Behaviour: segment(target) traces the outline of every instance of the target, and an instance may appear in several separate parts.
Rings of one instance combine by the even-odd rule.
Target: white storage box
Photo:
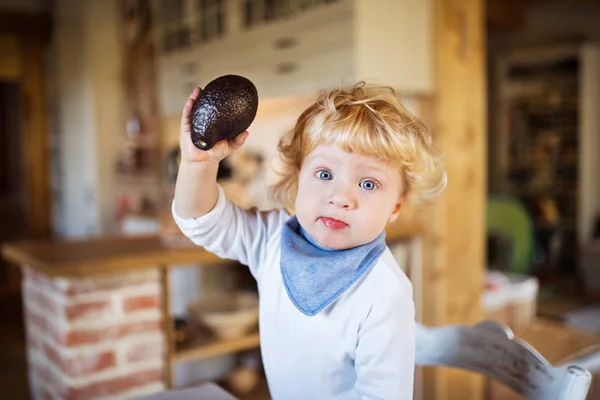
[[[524,275],[512,274],[505,274],[498,272],[488,272],[486,275],[486,288],[483,299],[484,318],[498,321],[504,323],[514,331],[520,330],[526,327],[535,320],[536,312],[537,297],[539,289],[539,283],[536,278]]]

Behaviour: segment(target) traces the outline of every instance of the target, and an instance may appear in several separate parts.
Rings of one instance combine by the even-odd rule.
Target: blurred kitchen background
[[[177,173],[179,121],[182,107],[191,90],[229,72],[249,77],[257,86],[261,103],[246,146],[222,162],[218,179],[232,199],[243,206],[273,207],[265,188],[276,179],[278,137],[287,131],[318,91],[365,80],[392,85],[409,109],[424,119],[447,154],[449,185],[445,195],[428,208],[407,210],[398,225],[399,239],[393,250],[415,284],[418,319],[426,324],[473,323],[488,317],[503,321],[549,358],[564,343],[562,358],[584,351],[600,353],[600,23],[600,0],[0,0],[0,244],[29,243],[32,253],[5,252],[5,261],[0,260],[0,297],[4,310],[0,327],[0,391],[10,399],[70,398],[59,385],[87,385],[82,398],[133,398],[169,387],[183,387],[214,380],[244,398],[268,399],[261,370],[258,337],[248,326],[256,323],[255,286],[243,267],[223,260],[221,268],[203,268],[203,262],[172,263],[166,268],[169,295],[158,294],[173,320],[173,332],[159,331],[156,337],[175,341],[159,348],[155,361],[170,377],[102,384],[124,370],[120,353],[102,364],[94,357],[95,372],[82,378],[72,371],[86,362],[73,358],[74,349],[38,356],[33,343],[55,343],[38,336],[27,307],[39,285],[60,287],[80,281],[69,276],[48,279],[31,261],[38,256],[50,263],[69,258],[61,247],[43,254],[54,243],[99,240],[108,255],[117,248],[132,248],[137,237],[155,238],[165,252],[188,251],[191,246],[174,225],[170,213],[173,184]],[[505,397],[471,376],[424,371],[423,399],[453,398],[452,393],[470,393],[473,399]],[[61,377],[40,378],[34,367],[40,358],[63,369]],[[61,297],[52,291],[39,307],[79,300]],[[207,310],[238,319],[223,328]],[[211,300],[225,293],[237,296],[233,306],[225,300],[210,308]],[[555,329],[563,342],[548,338],[549,329]],[[111,300],[125,292],[112,284]],[[84,261],[87,247],[73,245]],[[236,315],[242,297],[249,305]],[[87,276],[85,282],[110,278]],[[195,335],[213,337],[196,342]]]

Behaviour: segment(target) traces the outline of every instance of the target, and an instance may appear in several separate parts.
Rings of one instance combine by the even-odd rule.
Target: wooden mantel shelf
[[[12,242],[2,245],[2,257],[13,264],[24,265],[48,276],[57,277],[85,277],[126,272],[134,270],[140,270],[165,266],[197,263],[204,265],[213,265],[224,261],[220,258],[200,247],[193,246],[176,248],[165,245],[157,235],[146,236],[115,236],[76,240],[47,240]],[[391,242],[419,235],[420,230],[413,224],[395,224],[387,230],[387,241]]]
[[[163,244],[159,236],[151,235],[149,236],[124,236],[104,237],[76,240],[55,240],[14,242],[3,245],[2,250],[3,257],[8,261],[20,265],[24,265],[46,275],[54,277],[88,277],[94,275],[120,273],[135,270],[154,268],[159,266],[191,263],[214,264],[223,260],[202,248],[193,246],[177,248],[169,247]]]

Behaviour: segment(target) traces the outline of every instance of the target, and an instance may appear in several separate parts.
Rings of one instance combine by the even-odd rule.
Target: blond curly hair
[[[444,190],[447,180],[441,152],[434,145],[429,131],[425,125],[402,105],[393,89],[386,86],[368,85],[364,82],[360,82],[353,86],[320,93],[317,100],[301,114],[292,130],[281,138],[278,148],[282,163],[282,168],[279,172],[280,180],[271,186],[271,196],[293,213],[298,186],[298,177],[305,157],[319,145],[336,145],[346,151],[377,158],[400,170],[403,180],[404,193],[412,203],[421,204],[428,199],[434,198]]]

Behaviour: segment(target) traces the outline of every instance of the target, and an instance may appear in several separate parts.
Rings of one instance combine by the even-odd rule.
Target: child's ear
[[[398,217],[401,210],[406,200],[406,195],[401,195],[403,196],[400,196],[392,211],[388,219],[388,224],[395,222]]]

